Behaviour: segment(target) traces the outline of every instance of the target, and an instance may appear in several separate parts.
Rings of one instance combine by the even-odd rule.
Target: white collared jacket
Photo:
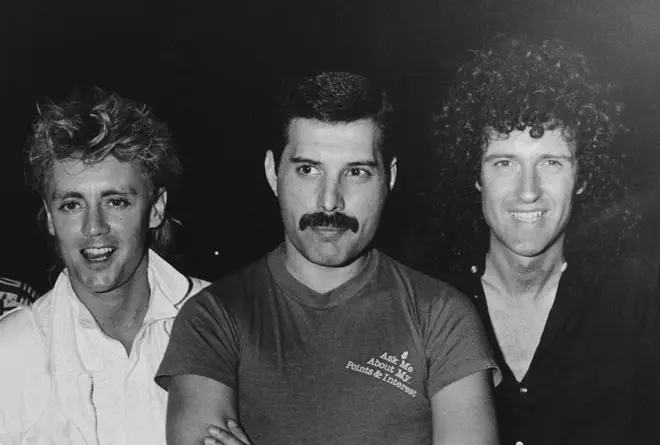
[[[61,273],[53,288],[32,306],[19,308],[0,317],[0,445],[165,445],[165,418],[167,394],[154,383],[154,377],[167,345],[172,324],[180,308],[186,300],[207,285],[205,281],[184,276],[154,252],[150,250],[148,269],[151,297],[144,323],[135,340],[131,356],[135,353],[134,365],[127,374],[124,385],[116,391],[124,391],[128,409],[111,444],[100,442],[97,427],[97,415],[92,398],[94,383],[90,372],[85,369],[80,353],[75,326],[77,322],[71,298],[75,298],[68,275]]]

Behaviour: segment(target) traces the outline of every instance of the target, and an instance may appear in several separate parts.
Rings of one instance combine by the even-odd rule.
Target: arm
[[[229,430],[227,423],[228,419],[237,419],[237,407],[235,391],[228,386],[209,378],[195,375],[177,375],[172,378],[169,387],[169,394],[166,423],[167,445],[196,445],[203,444],[203,438],[209,435],[208,429],[213,426]]]
[[[433,434],[433,445],[498,445],[495,411],[494,410],[489,379],[491,370],[483,370],[467,376],[451,384],[434,394],[431,399]]]
[[[174,322],[169,342],[159,369],[156,374],[156,383],[169,392],[166,425],[167,445],[201,445],[208,434],[210,426],[227,429],[227,419],[237,419],[237,397],[233,388],[237,386],[237,370],[240,353],[240,333],[233,317],[214,295],[202,292],[186,302]]]
[[[52,386],[51,375],[49,368],[48,346],[39,326],[39,322],[31,309],[25,307],[16,309],[0,317],[0,444],[19,444],[23,433],[29,431],[40,419],[49,405]]]

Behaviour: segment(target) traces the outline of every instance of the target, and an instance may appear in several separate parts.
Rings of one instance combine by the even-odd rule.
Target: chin
[[[348,251],[344,250],[330,253],[318,252],[313,253],[308,259],[316,264],[328,267],[341,267],[349,265],[361,257],[363,250],[354,250],[352,249]]]
[[[543,254],[546,250],[546,248],[542,246],[536,245],[520,245],[514,246],[511,249],[515,254],[523,257],[532,258],[536,257]]]
[[[346,265],[348,262],[344,256],[330,255],[310,255],[308,258],[309,261],[315,264],[320,266],[331,267],[340,267]]]
[[[116,280],[110,277],[86,276],[81,280],[81,284],[87,289],[92,292],[97,293],[102,293],[110,291],[116,288]]]

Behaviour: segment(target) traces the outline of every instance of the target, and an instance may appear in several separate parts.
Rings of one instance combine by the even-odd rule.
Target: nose
[[[85,215],[83,226],[83,234],[87,236],[98,236],[108,233],[109,228],[104,210],[99,206],[90,206]]]
[[[536,168],[531,166],[523,168],[523,169],[519,186],[519,198],[525,202],[534,202],[539,199],[542,193],[542,190],[540,186],[540,179]]]
[[[318,207],[325,212],[330,213],[336,211],[340,211],[344,209],[344,202],[341,183],[333,178],[327,178],[321,185],[321,189],[318,198]]]

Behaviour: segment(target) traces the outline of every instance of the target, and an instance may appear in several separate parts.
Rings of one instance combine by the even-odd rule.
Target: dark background
[[[170,199],[172,213],[184,222],[175,249],[184,270],[210,280],[241,266],[274,247],[282,238],[277,207],[263,176],[262,160],[269,143],[267,129],[276,90],[283,77],[315,69],[350,70],[381,76],[389,82],[396,105],[406,123],[406,137],[400,148],[400,178],[388,209],[381,240],[395,256],[411,219],[417,218],[416,188],[428,148],[429,117],[443,98],[456,63],[500,33],[537,38],[558,37],[572,42],[593,58],[592,62],[605,74],[619,81],[635,125],[635,149],[630,174],[650,216],[659,205],[654,205],[660,98],[660,3],[656,0],[471,0],[453,1],[405,0],[174,1],[60,1],[24,0],[0,5],[0,75],[2,99],[0,165],[1,190],[0,274],[29,281],[42,292],[49,288],[47,271],[51,261],[45,235],[37,226],[38,197],[24,187],[22,158],[36,103],[46,97],[63,100],[72,89],[96,85],[151,105],[159,117],[170,122],[186,170],[181,190]]]

